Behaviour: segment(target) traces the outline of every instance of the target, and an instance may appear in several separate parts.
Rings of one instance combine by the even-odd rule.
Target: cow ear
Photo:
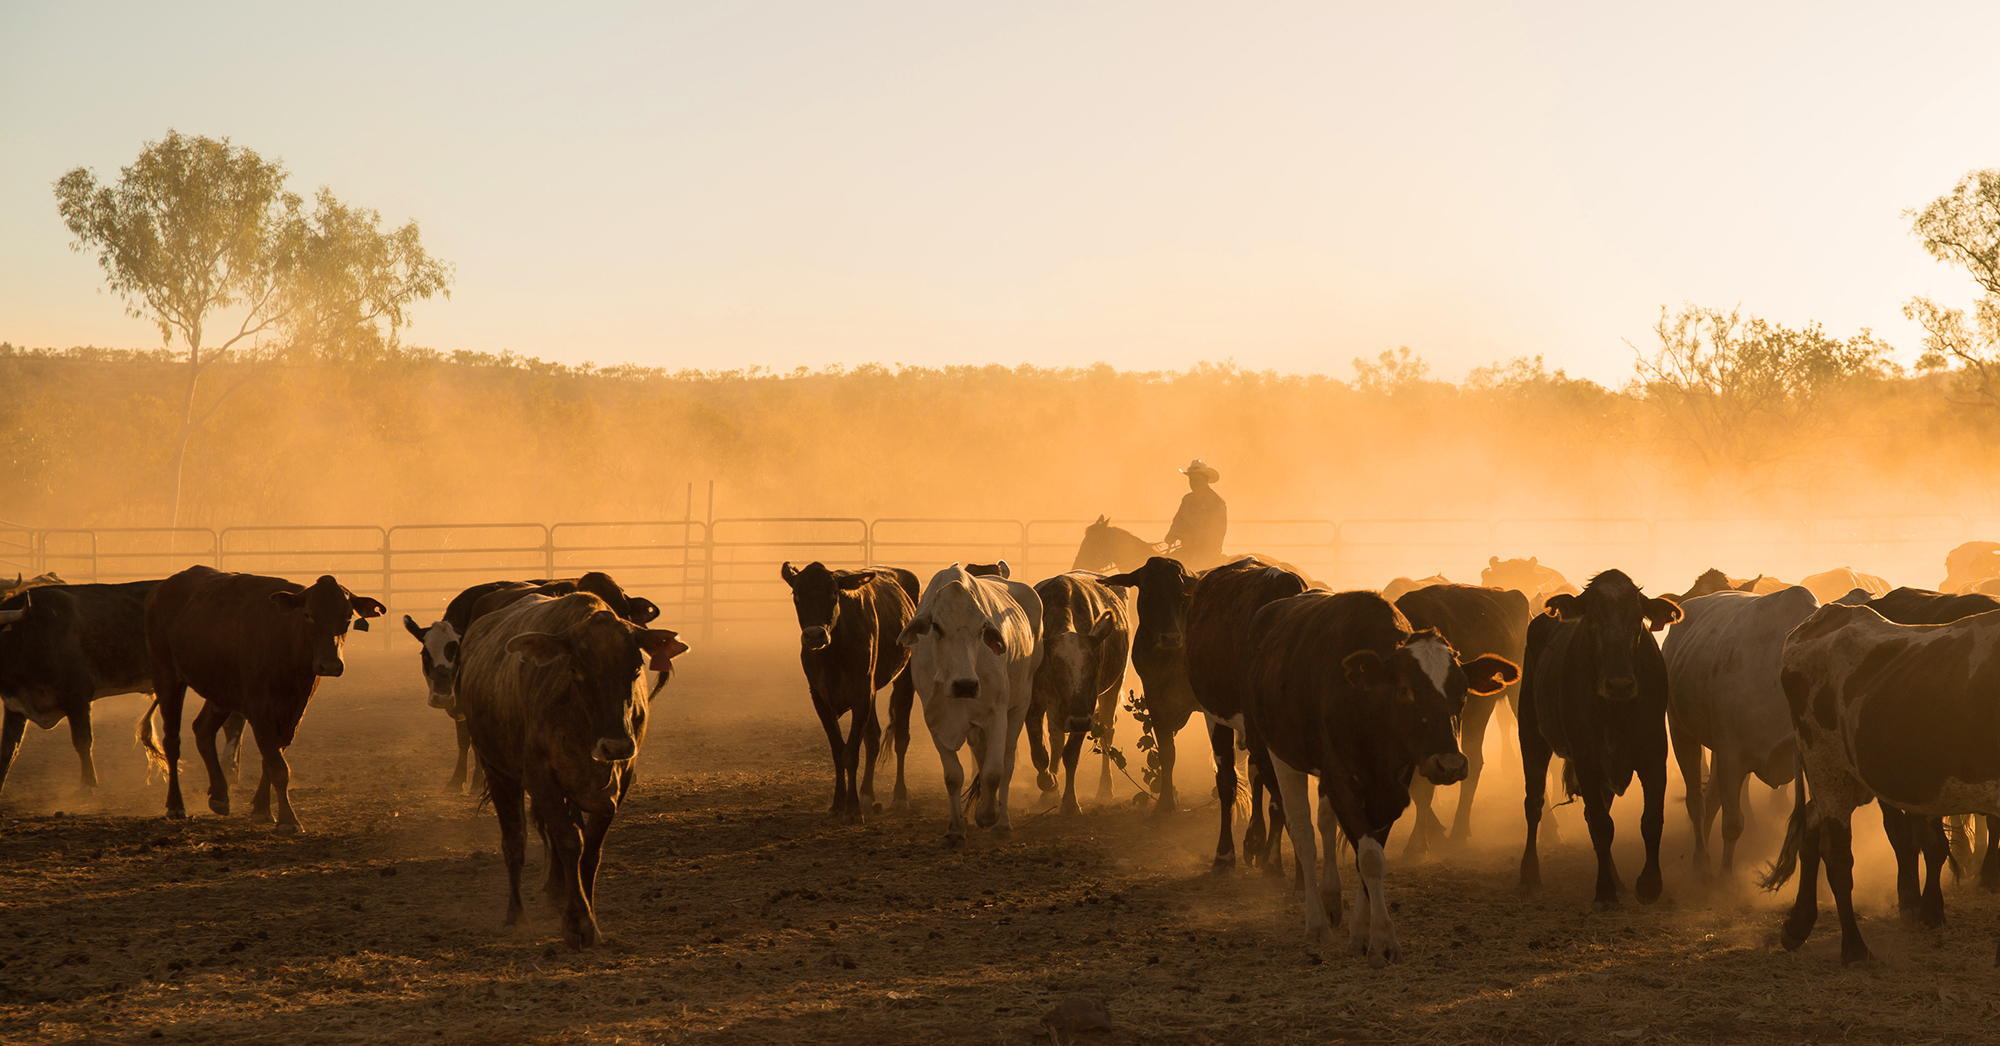
[[[1683,614],[1679,606],[1674,600],[1664,597],[1656,597],[1646,601],[1644,613],[1650,623],[1650,630],[1656,632],[1682,619]]]
[[[1366,688],[1382,678],[1386,671],[1386,665],[1373,650],[1364,649],[1353,652],[1343,659],[1342,666],[1349,684],[1358,689]]]
[[[687,652],[691,647],[679,640],[678,633],[672,630],[645,629],[640,632],[638,638],[639,644],[650,660],[649,666],[654,672],[665,673],[671,669],[670,663],[673,658]]]
[[[1490,696],[1499,693],[1520,678],[1520,670],[1514,663],[1498,655],[1486,654],[1461,664],[1461,668],[1467,679],[1467,692],[1479,696]]]
[[[643,597],[632,596],[627,599],[629,619],[632,623],[643,626],[648,625],[659,617],[661,612],[657,604]]]
[[[1011,568],[1006,560],[1003,558],[998,560],[996,566],[997,576],[1003,579],[1007,579],[1011,578]]]
[[[1134,573],[1126,572],[1101,579],[1103,584],[1110,587],[1133,588],[1140,587]]]
[[[424,641],[427,629],[419,626],[411,616],[406,614],[402,619],[407,631],[420,642]]]
[[[523,633],[510,638],[505,645],[505,651],[518,654],[529,664],[540,666],[552,664],[568,655],[568,648],[559,637],[546,633]]]
[[[291,611],[300,609],[304,604],[304,594],[282,590],[270,593],[269,600],[282,611]]]
[[[788,560],[781,565],[781,577],[788,584],[793,584],[799,572]]]
[[[838,578],[836,584],[839,589],[846,591],[852,591],[863,587],[871,583],[876,575],[869,571],[856,571]]]
[[[383,603],[371,597],[356,595],[349,595],[349,603],[355,613],[364,619],[378,617],[386,614],[387,608]]]
[[[930,633],[932,624],[928,618],[918,617],[913,619],[899,635],[898,642],[905,647],[914,647],[918,639]]]
[[[1546,613],[1563,620],[1572,620],[1581,615],[1578,596],[1566,593],[1559,593],[1548,597],[1545,603]]]
[[[985,644],[994,654],[1004,657],[1007,653],[1007,645],[1004,637],[1000,630],[991,624],[987,624],[982,631],[982,639]]]
[[[1500,562],[1499,557],[1496,555],[1489,557],[1489,568],[1497,568]]]
[[[1528,560],[1529,567],[1534,567],[1538,566],[1538,558],[1532,555]]]

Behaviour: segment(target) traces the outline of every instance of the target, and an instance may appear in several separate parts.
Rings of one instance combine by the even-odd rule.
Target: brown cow
[[[487,779],[487,794],[499,820],[510,891],[506,925],[513,926],[521,917],[520,877],[525,847],[523,792],[549,851],[544,896],[563,907],[562,930],[571,947],[593,946],[600,939],[594,913],[594,884],[604,838],[634,778],[649,702],[642,669],[649,665],[667,681],[673,658],[689,649],[672,630],[642,628],[622,619],[602,600],[587,592],[554,599],[533,595],[473,623],[466,636],[456,693]]]
[[[799,570],[785,561],[780,574],[791,589],[801,636],[800,660],[813,704],[829,742],[835,773],[830,816],[854,824],[881,808],[874,801],[873,776],[883,734],[874,695],[885,686],[891,687],[889,736],[896,754],[897,771],[890,808],[899,812],[907,807],[905,763],[915,691],[908,669],[909,651],[896,640],[914,617],[918,583],[911,571],[881,566],[859,571],[833,570],[816,561]],[[849,717],[848,734],[843,738],[839,721],[843,714]]]
[[[154,684],[163,723],[168,776],[167,815],[176,819],[186,816],[179,780],[180,724],[186,693],[191,685],[207,702],[193,724],[194,740],[209,773],[209,808],[221,816],[230,813],[229,787],[218,758],[215,734],[232,712],[245,716],[263,757],[263,777],[253,800],[252,817],[269,820],[272,792],[276,795],[278,832],[295,832],[302,828],[289,802],[289,767],[283,755],[321,678],[343,674],[341,651],[349,627],[367,630],[366,619],[384,614],[387,607],[373,598],[353,594],[328,574],[309,587],[280,578],[224,572],[197,565],[161,581],[144,602],[145,630]]]
[[[1060,809],[1065,813],[1080,813],[1074,778],[1084,737],[1095,727],[1102,749],[1097,802],[1111,799],[1110,758],[1113,722],[1131,645],[1132,620],[1122,590],[1104,584],[1102,575],[1087,571],[1072,571],[1042,581],[1033,587],[1044,605],[1038,646],[1043,652],[1037,667],[1026,729],[1033,761],[1038,771],[1038,784],[1045,797],[1053,798],[1058,758],[1066,775]]]

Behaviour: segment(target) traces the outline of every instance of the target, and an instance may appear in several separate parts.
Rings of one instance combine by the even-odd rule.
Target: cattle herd
[[[1641,904],[1660,898],[1669,747],[1685,783],[1696,875],[1710,878],[1709,829],[1721,814],[1720,874],[1736,868],[1747,778],[1793,790],[1793,811],[1762,885],[1799,884],[1779,939],[1796,949],[1813,929],[1822,867],[1841,921],[1843,962],[1868,958],[1852,904],[1854,808],[1875,801],[1898,864],[1898,908],[1928,926],[1944,920],[1939,868],[1949,860],[1953,817],[2000,818],[2000,544],[1971,542],[1949,552],[1940,590],[1901,588],[1843,567],[1790,584],[1707,571],[1683,594],[1649,596],[1621,569],[1601,569],[1580,589],[1534,559],[1491,560],[1478,585],[1399,578],[1383,589],[1334,592],[1274,557],[1245,555],[1200,573],[1116,537],[1100,518],[1069,571],[1028,585],[1005,564],[948,566],[923,582],[907,569],[782,565],[800,628],[800,664],[832,756],[830,818],[857,823],[882,813],[873,778],[885,741],[896,758],[888,811],[907,810],[905,759],[916,706],[937,749],[948,798],[944,845],[964,846],[971,824],[1004,838],[1019,743],[1025,731],[1044,804],[1077,813],[1077,773],[1087,739],[1098,749],[1097,800],[1109,799],[1117,708],[1130,670],[1157,754],[1155,811],[1177,811],[1174,735],[1199,711],[1211,737],[1219,821],[1213,868],[1238,864],[1237,797],[1249,786],[1241,858],[1270,876],[1293,872],[1314,941],[1346,919],[1351,949],[1380,966],[1401,954],[1384,889],[1389,831],[1415,805],[1407,856],[1468,839],[1487,723],[1501,700],[1513,706],[1523,771],[1521,890],[1540,887],[1537,839],[1555,795],[1580,800],[1598,866],[1593,903],[1615,905],[1628,888],[1612,858],[1612,802],[1638,781],[1645,860],[1630,890]],[[235,742],[246,725],[262,757],[250,816],[298,832],[285,753],[321,678],[343,674],[342,641],[387,608],[326,575],[309,584],[195,566],[160,581],[71,585],[49,575],[0,587],[0,787],[30,719],[46,730],[67,718],[85,792],[96,786],[89,705],[112,694],[154,694],[140,734],[167,776],[166,816],[186,817],[180,785],[181,719],[190,687],[205,702],[191,722],[214,814],[230,814]],[[595,882],[607,832],[633,781],[649,706],[688,647],[673,630],[651,627],[661,610],[600,572],[575,578],[490,581],[461,591],[435,623],[402,622],[419,644],[426,698],[458,723],[457,786],[469,781],[497,815],[508,882],[506,924],[518,921],[528,824],[545,846],[544,887],[571,947],[596,944]],[[2000,887],[2000,832],[1987,830],[1981,881]],[[1357,889],[1344,913],[1337,843],[1351,849]],[[1461,785],[1449,825],[1432,808],[1433,789]]]

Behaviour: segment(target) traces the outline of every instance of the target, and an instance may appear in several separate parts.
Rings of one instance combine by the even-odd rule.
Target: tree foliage
[[[162,141],[148,143],[112,184],[103,184],[87,167],[70,170],[55,185],[58,207],[79,251],[94,250],[109,286],[132,316],[154,322],[166,347],[175,347],[187,366],[167,480],[170,520],[178,522],[188,441],[230,397],[234,384],[202,400],[200,379],[216,362],[230,357],[262,359],[308,355],[347,357],[374,354],[394,345],[413,301],[450,293],[451,268],[426,253],[415,221],[384,232],[377,211],[345,205],[323,187],[310,206],[285,188],[287,174],[280,163],[229,142],[170,131]]]
[[[1947,193],[1920,210],[1904,212],[1926,251],[1935,259],[1959,267],[1969,275],[1980,292],[1969,324],[1964,311],[1919,295],[1905,304],[1904,314],[1925,328],[1925,351],[1917,364],[1924,369],[1954,369],[1957,390],[1989,409],[2000,409],[2000,168],[1969,172]]]

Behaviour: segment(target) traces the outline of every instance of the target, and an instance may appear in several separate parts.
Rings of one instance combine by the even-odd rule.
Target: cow
[[[1681,619],[1680,607],[1667,597],[1648,598],[1624,572],[1611,568],[1592,577],[1580,594],[1555,594],[1547,600],[1550,613],[1532,620],[1528,633],[1518,715],[1526,787],[1527,836],[1520,869],[1520,888],[1529,892],[1541,886],[1536,836],[1545,802],[1546,769],[1552,754],[1566,758],[1565,791],[1582,799],[1598,866],[1594,903],[1601,908],[1617,904],[1622,887],[1611,856],[1614,827],[1609,807],[1637,775],[1645,795],[1640,827],[1647,857],[1635,889],[1640,903],[1656,901],[1663,888],[1658,853],[1665,793],[1667,678],[1660,650],[1651,634]]]
[[[18,583],[0,603],[0,702],[4,702],[4,726],[0,726],[0,788],[4,783],[29,721],[46,731],[67,717],[72,744],[81,763],[81,793],[87,797],[99,784],[92,754],[91,703],[101,697],[153,691],[145,640],[144,599],[158,583],[157,579],[120,584],[44,585]]]
[[[571,948],[591,947],[601,940],[594,909],[594,887],[604,838],[634,779],[637,756],[645,736],[649,699],[644,670],[651,667],[665,686],[675,658],[689,649],[673,630],[646,628],[624,619],[597,595],[580,592],[557,598],[533,595],[474,622],[466,635],[456,692],[486,777],[487,793],[500,824],[510,892],[505,925],[516,925],[522,913],[520,878],[525,852],[523,793],[549,853],[544,896],[561,907],[564,938]]]
[[[1726,590],[1680,602],[1682,616],[1661,645],[1667,675],[1669,736],[1686,790],[1686,804],[1695,839],[1694,866],[1700,876],[1709,874],[1708,834],[1719,805],[1722,816],[1721,873],[1731,874],[1736,845],[1743,832],[1742,792],[1750,773],[1775,789],[1791,782],[1796,773],[1793,725],[1779,683],[1780,658],[1787,635],[1820,605],[1810,590],[1796,586],[1766,596]],[[1705,787],[1702,769],[1704,747],[1712,754]]]
[[[225,817],[230,811],[229,789],[217,756],[215,734],[230,713],[242,713],[253,733],[263,759],[263,777],[253,800],[252,817],[268,821],[275,793],[277,831],[288,834],[302,829],[289,801],[289,767],[282,751],[292,743],[299,722],[322,677],[337,677],[344,672],[341,650],[350,627],[366,631],[367,620],[387,612],[380,601],[350,592],[329,574],[309,586],[273,577],[219,571],[195,565],[158,583],[144,602],[144,623],[152,677],[164,727],[164,749],[168,770],[167,816],[186,817],[179,779],[180,723],[187,689],[192,686],[207,702],[193,723],[193,737],[209,773],[209,807]]]
[[[1105,585],[1101,574],[1072,570],[1037,583],[1033,588],[1042,605],[1039,651],[1026,729],[1039,786],[1045,797],[1053,798],[1058,757],[1065,776],[1060,808],[1067,814],[1079,813],[1075,779],[1083,739],[1095,727],[1102,751],[1097,801],[1104,802],[1111,798],[1110,756],[1114,718],[1131,648],[1132,623],[1122,590]],[[1041,737],[1046,728],[1046,748]]]
[[[1518,665],[1523,660],[1530,617],[1527,597],[1516,590],[1446,583],[1416,589],[1391,601],[1415,630],[1434,629],[1461,655],[1491,654]],[[1410,785],[1416,820],[1404,856],[1422,856],[1434,840],[1461,845],[1470,840],[1473,804],[1483,769],[1483,739],[1495,708],[1503,698],[1513,704],[1518,700],[1518,680],[1494,695],[1469,694],[1459,720],[1462,751],[1468,762],[1467,773],[1459,788],[1457,805],[1449,836],[1431,808],[1434,789],[1428,778],[1416,777]]]
[[[2000,543],[1983,541],[1968,541],[1947,552],[1945,563],[1947,574],[1938,589],[1945,593],[1957,593],[1972,590],[1980,581],[2000,576]]]
[[[1177,810],[1174,772],[1177,759],[1175,735],[1199,706],[1189,681],[1186,654],[1186,618],[1196,578],[1178,560],[1154,555],[1137,570],[1105,578],[1106,585],[1137,589],[1137,620],[1133,638],[1131,661],[1143,684],[1143,702],[1159,759],[1154,816],[1169,816]]]
[[[17,576],[12,582],[0,582],[0,599],[28,589],[68,584],[54,572],[46,572],[35,577],[24,580],[18,571]]]
[[[1680,594],[1667,593],[1665,597],[1680,603],[1714,593],[1732,591],[1762,595],[1781,591],[1792,586],[1787,583],[1761,575],[1747,579],[1726,576],[1720,569],[1710,568],[1702,573],[1688,590]]]
[[[1539,616],[1545,611],[1548,599],[1557,594],[1576,594],[1579,590],[1568,582],[1560,572],[1539,564],[1537,558],[1501,560],[1496,556],[1489,558],[1489,565],[1481,571],[1481,586],[1518,590],[1529,599],[1531,615]]]
[[[1416,579],[1405,577],[1394,578],[1380,590],[1384,599],[1393,604],[1403,595],[1415,590],[1435,585],[1448,585],[1454,583],[1439,573],[1426,578]]]
[[[1794,784],[1796,801],[1779,856],[1763,885],[1773,890],[1800,873],[1796,903],[1781,927],[1781,942],[1788,951],[1802,946],[1817,919],[1817,882],[1822,861],[1842,925],[1842,964],[1871,958],[1856,922],[1852,902],[1852,812],[1872,799],[1906,816],[1883,819],[1895,842],[1898,829],[1952,814],[2000,814],[2000,659],[2000,614],[1980,614],[1946,624],[1900,626],[1869,608],[1835,604],[1823,607],[1792,632],[1782,654],[1782,684],[1797,735],[1803,777]],[[1933,882],[1924,895],[1925,923],[1942,923],[1942,899]],[[1933,860],[1943,857],[1943,838],[1926,833],[1916,840]]]
[[[964,812],[960,800],[966,777],[957,750],[970,744],[975,764],[976,823],[1003,837],[1012,834],[1007,801],[1018,741],[1026,720],[1041,652],[1037,644],[1042,614],[1041,602],[1032,586],[1006,578],[974,576],[956,563],[933,576],[925,587],[914,618],[898,638],[911,652],[910,672],[941,762],[950,805],[945,845],[958,846],[965,842]]]
[[[882,733],[875,701],[876,691],[891,684],[890,735],[895,748],[897,768],[891,810],[902,811],[908,802],[904,771],[914,690],[908,669],[909,651],[896,641],[915,615],[917,577],[907,570],[884,567],[855,571],[832,570],[815,561],[801,570],[785,562],[780,575],[789,586],[801,635],[800,660],[811,698],[830,745],[835,770],[831,817],[853,823],[881,808],[874,801],[873,776]],[[839,720],[843,714],[850,716],[847,736],[842,736]]]
[[[1223,873],[1236,865],[1232,823],[1238,788],[1235,753],[1239,733],[1250,752],[1249,764],[1252,776],[1251,815],[1244,842],[1245,860],[1254,865],[1261,861],[1271,875],[1280,873],[1272,844],[1278,843],[1282,812],[1273,808],[1268,831],[1259,793],[1270,789],[1272,768],[1267,753],[1251,745],[1244,718],[1252,667],[1252,620],[1265,605],[1306,592],[1310,583],[1298,573],[1252,556],[1210,569],[1195,582],[1186,613],[1186,673],[1192,692],[1206,715],[1215,762],[1220,825],[1213,869]]]
[[[1804,577],[1799,584],[1810,591],[1821,604],[1840,601],[1846,594],[1858,588],[1867,592],[1870,598],[1885,595],[1892,589],[1886,580],[1874,575],[1859,573],[1847,567],[1841,567]]]
[[[1408,784],[1416,772],[1442,786],[1462,780],[1468,764],[1457,746],[1452,723],[1469,691],[1492,695],[1520,676],[1516,665],[1489,653],[1463,663],[1437,631],[1413,632],[1401,614],[1374,591],[1323,593],[1314,591],[1271,602],[1253,616],[1245,719],[1253,750],[1267,751],[1281,795],[1304,889],[1307,940],[1312,943],[1331,930],[1340,908],[1340,881],[1332,859],[1335,827],[1354,845],[1360,884],[1349,929],[1351,942],[1376,967],[1399,960],[1400,952],[1383,889],[1384,841],[1409,801]],[[1328,868],[1324,886],[1318,881],[1306,775],[1319,778],[1319,814]]]
[[[574,579],[501,580],[482,583],[463,590],[452,599],[440,619],[429,626],[421,626],[407,613],[402,620],[406,629],[420,644],[420,658],[430,706],[454,715],[459,754],[453,775],[445,787],[457,792],[466,786],[469,768],[473,776],[471,787],[476,791],[480,783],[477,763],[470,758],[470,738],[462,721],[453,712],[453,687],[462,638],[476,619],[531,593],[558,596],[581,590],[596,594],[624,619],[643,625],[655,620],[661,611],[651,600],[627,595],[613,578],[602,572],[591,572]]]

